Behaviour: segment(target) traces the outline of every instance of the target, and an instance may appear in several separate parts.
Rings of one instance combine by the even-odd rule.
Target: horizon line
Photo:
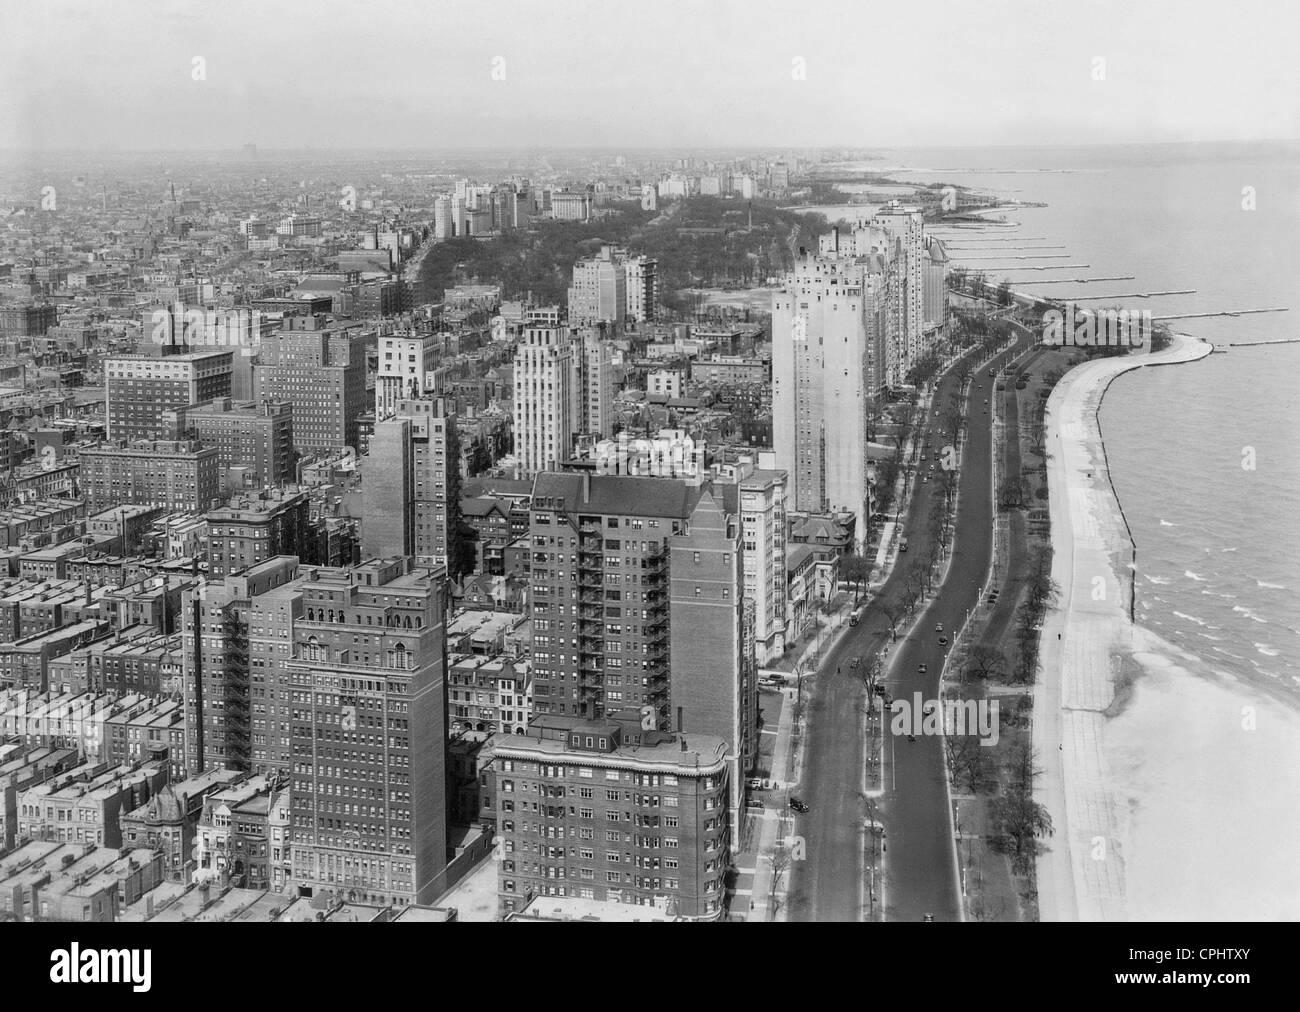
[[[0,155],[29,154],[226,154],[243,151],[246,146],[252,146],[262,153],[349,153],[420,154],[586,152],[663,152],[696,151],[720,152],[823,151],[842,149],[870,152],[885,152],[897,150],[981,150],[995,148],[1069,148],[1156,147],[1218,145],[1300,144],[1300,136],[1288,137],[1230,138],[1135,141],[1100,141],[1075,143],[1013,142],[970,144],[912,144],[858,145],[838,143],[809,144],[685,145],[551,145],[532,144],[520,146],[482,145],[447,148],[419,147],[265,147],[253,141],[234,146],[201,148],[58,148],[24,148],[0,146]]]

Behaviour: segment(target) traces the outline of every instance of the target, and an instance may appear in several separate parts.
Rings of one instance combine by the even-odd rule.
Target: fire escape
[[[578,713],[583,716],[597,719],[604,714],[603,599],[603,552],[601,527],[598,519],[584,518],[579,528],[577,588],[578,600]]]

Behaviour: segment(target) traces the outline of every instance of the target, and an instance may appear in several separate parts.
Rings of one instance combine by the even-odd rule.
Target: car
[[[922,483],[928,483],[929,478],[927,474],[923,474],[922,477]]]
[[[851,662],[851,667],[856,668],[860,666],[861,662],[861,657],[855,657]]]
[[[935,629],[936,633],[943,633],[943,627],[942,623],[937,623]]]
[[[796,812],[803,814],[809,812],[809,806],[802,801],[796,798],[791,798],[789,802],[790,807]]]
[[[996,374],[996,369],[989,369],[988,373],[989,377],[994,377]]]
[[[765,804],[761,799],[751,798],[747,800],[747,807],[760,810],[765,809]]]
[[[764,786],[764,781],[758,778],[749,778],[746,782],[750,790],[761,790]]]
[[[918,673],[923,674],[927,673],[928,669],[926,663],[920,663],[918,666]]]
[[[938,642],[940,646],[946,646],[948,643],[948,639],[944,636],[939,636]]]
[[[930,922],[934,922],[934,916],[930,913],[926,913],[923,918],[923,922],[929,923]]]
[[[899,551],[902,552],[908,552],[908,540],[904,538],[900,544]]]

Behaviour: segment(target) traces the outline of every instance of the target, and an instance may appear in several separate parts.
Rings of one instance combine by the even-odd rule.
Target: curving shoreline
[[[1127,920],[1129,916],[1121,815],[1103,737],[1106,712],[1115,700],[1114,678],[1124,656],[1134,652],[1133,623],[1124,596],[1132,595],[1130,562],[1134,549],[1128,525],[1110,480],[1097,413],[1107,388],[1116,377],[1132,369],[1194,361],[1211,354],[1210,344],[1186,335],[1176,335],[1173,344],[1159,352],[1093,360],[1073,368],[1060,382],[1049,397],[1048,479],[1054,578],[1061,595],[1046,617],[1040,636],[1041,675],[1034,691],[1034,746],[1043,771],[1035,786],[1035,800],[1047,808],[1056,830],[1036,863],[1040,920]]]

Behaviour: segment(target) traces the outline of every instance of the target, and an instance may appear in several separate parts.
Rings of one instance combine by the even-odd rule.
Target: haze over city
[[[2,6],[8,46],[0,74],[0,149],[222,150],[253,142],[264,149],[667,146],[1077,144],[1294,138],[1300,135],[1300,69],[1293,58],[1294,14],[1286,4],[1189,2],[887,4],[667,0],[637,5],[507,0],[447,3],[324,0],[310,6],[249,1],[145,4],[117,0],[24,4],[9,0]],[[194,57],[206,60],[205,79],[193,79]]]

